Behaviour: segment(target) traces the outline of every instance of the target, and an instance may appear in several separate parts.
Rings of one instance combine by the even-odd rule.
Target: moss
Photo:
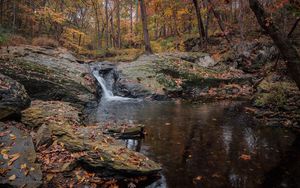
[[[282,107],[287,103],[288,97],[288,93],[294,88],[292,84],[288,82],[280,82],[272,83],[265,81],[263,81],[259,86],[259,87],[262,91],[262,93],[257,94],[256,97],[255,102],[254,100],[255,105],[260,106],[270,105],[274,105],[278,107]]]

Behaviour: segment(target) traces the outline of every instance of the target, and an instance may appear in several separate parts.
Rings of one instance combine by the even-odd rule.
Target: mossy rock
[[[19,46],[17,47],[9,47],[10,53],[8,54],[3,54],[4,59],[0,59],[0,72],[11,77],[24,85],[28,93],[32,98],[46,100],[59,100],[76,103],[77,104],[84,104],[95,98],[95,86],[92,77],[89,76],[89,70],[88,65],[80,64],[76,62],[76,58],[72,56],[69,52],[61,49],[48,49],[30,46]]]
[[[22,110],[26,108],[30,105],[30,99],[26,91],[23,86],[9,77],[4,75],[0,74],[0,120],[14,114],[19,114],[21,110]]]
[[[143,155],[125,148],[122,144],[113,138],[102,133],[102,128],[98,126],[91,126],[85,127],[80,124],[79,117],[79,112],[73,107],[69,103],[56,101],[33,101],[31,107],[24,111],[22,121],[32,127],[40,127],[35,138],[36,146],[45,145],[49,146],[55,142],[61,143],[70,153],[84,152],[84,156],[80,157],[79,162],[86,168],[102,173],[113,175],[129,176],[138,175],[146,175],[156,173],[161,170],[161,166]]]

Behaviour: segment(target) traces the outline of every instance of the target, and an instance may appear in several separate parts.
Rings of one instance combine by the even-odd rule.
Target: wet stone
[[[0,166],[1,171],[0,182],[0,187],[4,186],[11,187],[23,187],[32,188],[39,187],[42,183],[42,173],[40,169],[40,165],[36,163],[36,154],[33,143],[32,138],[23,130],[21,128],[23,125],[19,123],[0,123],[0,130],[1,134],[0,141],[1,145]]]

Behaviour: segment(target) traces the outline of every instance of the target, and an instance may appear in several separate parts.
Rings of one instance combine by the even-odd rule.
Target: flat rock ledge
[[[1,150],[0,161],[0,187],[17,187],[36,188],[42,186],[42,172],[40,166],[36,161],[36,153],[32,139],[28,132],[24,130],[24,125],[20,124],[22,123],[10,122],[4,123],[0,122],[0,134],[1,132],[0,141],[1,145],[0,150]]]
[[[28,127],[36,130],[34,138],[38,153],[38,158],[42,163],[42,171],[48,178],[49,174],[69,171],[76,172],[80,168],[96,174],[92,177],[125,177],[156,175],[161,170],[161,166],[140,153],[132,151],[122,146],[120,142],[109,136],[103,134],[100,126],[89,126],[85,127],[80,125],[80,115],[78,111],[67,102],[51,101],[33,101],[31,107],[22,112],[22,122]]]

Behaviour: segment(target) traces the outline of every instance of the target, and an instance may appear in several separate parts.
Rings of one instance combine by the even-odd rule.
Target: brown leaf
[[[53,179],[54,175],[55,174],[47,174],[46,177],[47,182],[49,182]]]
[[[251,156],[250,155],[242,154],[240,157],[240,159],[245,160],[251,160]]]
[[[11,158],[8,163],[8,166],[11,166],[15,160],[16,161],[20,156],[20,155],[21,154],[18,153],[14,154],[10,156]]]

